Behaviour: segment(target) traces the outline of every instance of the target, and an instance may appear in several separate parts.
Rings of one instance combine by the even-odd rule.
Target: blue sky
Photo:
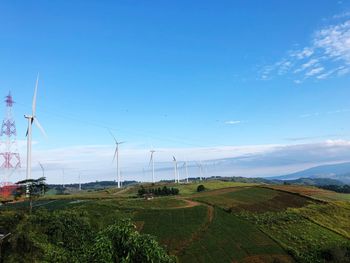
[[[95,153],[104,158],[88,161],[98,167],[106,167],[106,179],[110,179],[113,172],[110,160],[104,162],[113,143],[106,129],[111,129],[117,137],[128,142],[124,149],[130,151],[143,151],[138,160],[147,167],[148,151],[151,147],[162,149],[171,157],[172,152],[194,151],[193,158],[213,159],[236,156],[231,148],[225,155],[196,156],[209,148],[241,147],[248,150],[255,145],[288,145],[303,144],[318,145],[329,140],[347,142],[350,138],[349,71],[350,63],[350,1],[279,1],[130,1],[0,1],[0,91],[5,95],[10,88],[17,103],[15,109],[21,152],[26,126],[23,114],[29,112],[36,74],[40,71],[40,81],[38,97],[38,118],[49,134],[46,140],[35,129],[34,136],[37,159],[43,159],[52,169],[52,181],[58,181],[54,174],[63,167],[72,171],[88,169],[83,158],[76,153],[79,164],[55,155],[57,151],[73,153],[72,148],[82,151],[88,147],[107,147],[106,153]],[[132,163],[134,156],[130,153],[127,162]],[[135,171],[129,177],[141,178]],[[96,174],[91,173],[89,179],[96,178]],[[163,153],[164,162],[169,157]],[[130,168],[125,164],[125,173]],[[284,173],[282,168],[275,172]],[[253,153],[243,150],[244,154]]]

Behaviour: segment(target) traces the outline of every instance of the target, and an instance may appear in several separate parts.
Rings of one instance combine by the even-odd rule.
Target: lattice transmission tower
[[[13,189],[14,186],[10,183],[9,184],[10,177],[16,170],[21,167],[20,156],[18,152],[17,141],[17,133],[15,121],[13,117],[12,109],[15,102],[14,102],[10,91],[9,93],[5,98],[6,109],[5,112],[5,116],[1,126],[0,134],[1,138],[1,143],[0,162],[2,170],[4,171],[2,181],[1,194],[4,196],[9,195]]]

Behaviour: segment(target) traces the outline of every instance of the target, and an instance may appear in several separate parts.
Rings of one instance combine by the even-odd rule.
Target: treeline
[[[117,186],[117,182],[115,181],[98,181],[94,182],[82,183],[81,186],[83,190],[93,189],[97,189],[99,190]],[[137,184],[137,181],[123,181],[123,186],[134,185],[132,184]],[[80,185],[76,183],[74,184],[67,184],[66,183],[65,188],[78,188],[79,186]],[[49,187],[52,188],[58,189],[63,188],[62,184],[50,184]]]
[[[161,196],[178,195],[179,193],[179,189],[175,188],[169,188],[165,186],[161,188],[162,187],[154,188],[144,188],[142,185],[141,187],[138,191],[138,195],[142,197],[143,196],[149,194],[156,196]]]
[[[341,186],[337,185],[322,185],[324,186],[320,186],[318,187],[324,189],[329,190],[340,193],[350,193],[350,185],[345,185]]]

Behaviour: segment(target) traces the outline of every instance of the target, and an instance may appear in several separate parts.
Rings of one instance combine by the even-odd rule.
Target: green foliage
[[[320,188],[336,192],[341,193],[350,193],[350,185],[342,185],[344,186],[336,185],[324,185],[320,186],[317,186]]]
[[[46,182],[45,183],[46,179],[45,177],[41,177],[37,179],[28,179],[17,182],[18,187],[15,194],[16,197],[20,197],[26,194],[27,188],[28,186],[28,193],[32,198],[37,197],[43,195],[47,192],[48,188]]]
[[[160,247],[153,237],[146,235],[141,235],[135,230],[135,226],[128,220],[122,222],[119,224],[115,224],[108,227],[99,233],[92,248],[92,256],[90,262],[103,263],[115,262],[132,263],[154,262],[167,263],[175,262],[175,258],[168,256],[162,247]]]
[[[332,247],[325,249],[321,251],[321,258],[328,262],[339,262],[343,263],[350,262],[350,247],[340,246],[335,246],[337,247]]]
[[[288,210],[284,212],[269,212],[261,214],[257,214],[246,212],[241,213],[241,216],[258,225],[261,230],[276,240],[292,255],[296,258],[298,262],[309,262],[311,263],[324,262],[325,260],[324,256],[328,248],[350,247],[349,241],[345,238],[317,224],[315,224],[299,214]]]
[[[197,192],[202,192],[206,190],[205,186],[203,185],[199,185],[197,188]]]
[[[41,177],[37,179],[28,179],[20,181],[16,183],[18,186],[15,193],[15,197],[16,199],[24,195],[25,195],[30,198],[29,199],[29,203],[30,205],[29,209],[30,213],[32,212],[32,206],[33,200],[45,194],[45,193],[48,189],[46,182],[45,183],[46,179],[45,177]]]
[[[179,189],[171,187],[172,188],[169,188],[166,186],[155,188],[144,188],[142,185],[141,187],[138,191],[138,195],[142,197],[142,196],[150,194],[156,196],[161,196],[178,195],[179,193]]]
[[[129,221],[122,221],[115,223],[100,231],[98,231],[91,226],[89,219],[84,212],[61,210],[51,212],[41,209],[30,215],[25,215],[13,230],[12,235],[10,239],[8,248],[5,252],[5,262],[58,262],[56,263],[70,262],[74,263],[101,262],[175,262],[174,258],[168,256],[165,252],[152,237],[148,236],[140,235]],[[1,215],[0,220],[4,219]]]
[[[350,239],[350,202],[333,202],[335,203],[319,204],[313,204],[299,209],[295,209],[295,212],[300,214],[304,217],[317,224],[333,230],[334,231]]]

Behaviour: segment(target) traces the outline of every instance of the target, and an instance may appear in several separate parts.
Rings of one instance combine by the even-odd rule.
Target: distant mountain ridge
[[[344,163],[318,166],[308,169],[294,173],[289,174],[275,177],[271,177],[270,179],[285,180],[296,180],[301,178],[322,179],[331,179],[339,181],[345,184],[350,184],[350,162],[349,162]]]

